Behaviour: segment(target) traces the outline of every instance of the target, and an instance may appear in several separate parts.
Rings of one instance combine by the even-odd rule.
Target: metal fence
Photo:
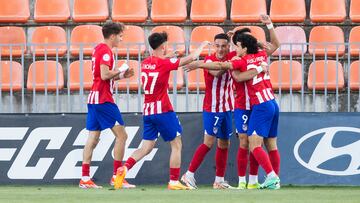
[[[66,43],[67,50],[65,56],[59,56],[59,47],[64,44],[51,44],[55,49],[55,56],[49,56],[47,48],[48,44],[35,44],[27,43],[30,50],[26,50],[24,44],[0,44],[0,62],[10,61],[8,75],[3,75],[4,71],[1,62],[0,69],[0,113],[36,113],[59,112],[86,112],[86,105],[88,90],[84,90],[84,60],[91,60],[91,56],[84,56],[84,50],[85,44],[79,44],[79,56],[74,56],[71,52],[71,45]],[[359,87],[350,89],[350,63],[360,59],[360,51],[358,56],[351,56],[349,43],[326,43],[335,47],[336,51],[335,55],[329,56],[327,47],[323,49],[325,53],[322,57],[315,54],[317,47],[324,44],[312,44],[312,50],[308,51],[309,43],[282,44],[279,49],[280,55],[269,57],[269,64],[274,61],[281,61],[288,60],[290,64],[290,73],[294,72],[291,61],[298,61],[301,65],[301,90],[293,90],[293,75],[289,73],[290,85],[289,90],[284,90],[281,79],[278,83],[279,88],[275,89],[277,98],[281,111],[286,112],[351,112],[360,110],[360,85],[359,81],[360,71],[354,71],[359,74],[355,83]],[[195,112],[202,111],[202,103],[204,92],[200,85],[200,80],[203,75],[197,69],[196,78],[196,88],[189,91],[189,78],[187,73],[180,69],[174,72],[172,89],[169,93],[175,110],[181,112]],[[122,112],[142,112],[142,93],[139,76],[137,79],[138,85],[136,90],[130,90],[128,79],[125,90],[119,90],[117,83],[114,90],[114,99]],[[41,60],[45,62],[44,74],[44,91],[35,90],[36,80],[32,80],[32,89],[27,86],[28,81],[27,77],[30,64]],[[321,91],[315,88],[315,81],[312,85],[312,89],[307,87],[311,84],[307,83],[310,62],[314,64],[316,60],[325,60],[323,75],[324,79],[324,87]],[[78,59],[80,63],[79,77],[80,87],[78,91],[70,91],[70,63]],[[48,69],[47,65],[49,61],[56,61],[56,88],[53,92],[48,89]],[[328,90],[328,79],[329,73],[327,63],[333,59],[336,63],[335,89]],[[19,62],[21,66],[21,89],[14,90],[13,73],[13,61]],[[139,64],[146,57],[140,51],[142,44],[136,44],[139,50],[137,56],[130,56],[128,48],[126,56],[119,57],[115,49],[115,60],[136,60]],[[62,65],[64,73],[64,89],[59,86],[58,64]],[[44,56],[37,56],[34,50],[37,46],[45,46]],[[13,56],[13,48],[20,48],[21,56]],[[1,52],[7,46],[9,50],[9,56],[2,56]],[[294,47],[301,50],[301,54],[294,56],[293,51]],[[339,64],[342,65],[344,75],[338,75]],[[177,74],[183,74],[184,81],[177,81]],[[339,83],[342,76],[345,82],[344,88]],[[278,78],[283,78],[283,71],[278,71]],[[184,86],[179,89],[177,87],[178,82],[183,82]],[[6,82],[9,82],[9,89],[3,88]],[[342,46],[345,46],[345,53],[341,55]],[[34,70],[32,78],[38,77]],[[280,54],[286,50],[288,55]],[[140,73],[140,64],[136,67]],[[185,56],[189,50],[185,49]],[[179,44],[173,44],[174,48]],[[354,68],[360,69],[360,65]],[[317,77],[315,72],[313,79]],[[355,45],[360,47],[360,43]]]

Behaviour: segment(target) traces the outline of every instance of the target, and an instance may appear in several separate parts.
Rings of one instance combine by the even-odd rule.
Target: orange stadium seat
[[[75,27],[72,31],[71,36],[71,44],[70,51],[71,49],[71,54],[76,56],[80,54],[82,47],[83,54],[86,55],[91,55],[94,47],[97,45],[95,44],[102,42],[104,39],[102,33],[102,29],[100,26],[96,25],[80,25]]]
[[[127,84],[129,84],[129,90],[133,91],[137,91],[139,86],[141,83],[141,77],[140,79],[140,83],[139,82],[139,76],[140,78],[139,69],[140,63],[136,60],[130,60],[127,62],[130,67],[134,69],[134,76],[130,78],[126,79],[118,80],[118,89],[123,91],[127,90]],[[121,66],[127,60],[119,60],[117,63],[117,67]]]
[[[1,56],[11,56],[9,55],[16,56],[20,56],[26,52],[26,35],[24,29],[21,27],[8,26],[6,27],[0,27],[0,44],[13,44],[15,45],[11,47],[7,45],[0,45],[0,52]]]
[[[291,54],[294,56],[301,56],[301,55],[306,53],[307,49],[306,42],[306,35],[304,30],[299,26],[280,26],[275,28],[275,31],[279,40],[282,45],[280,46],[282,47],[277,50],[272,54],[276,56],[280,55],[280,51],[282,56],[288,56]],[[290,43],[294,43],[290,48]],[[305,45],[300,45],[299,43],[303,43]]]
[[[292,87],[292,90],[301,90],[302,80],[302,72],[301,65],[302,64],[297,61],[281,60],[283,61],[275,61],[271,63],[270,68],[270,76],[272,85],[274,90],[279,90],[281,86],[281,90],[290,90]]]
[[[70,73],[69,82],[70,90],[74,91],[80,90],[81,84],[80,86],[81,61],[75,61],[71,63],[69,69],[69,75]],[[90,60],[84,60],[83,63],[83,86],[84,90],[90,90],[92,86],[93,81],[92,77],[92,61]]]
[[[217,26],[200,26],[196,27],[192,30],[190,40],[190,52],[193,52],[200,44],[202,42],[206,40],[212,42],[214,41],[214,37],[215,35],[220,33],[224,33],[224,31],[221,27]],[[213,52],[213,48],[209,46],[206,46],[201,54],[201,56],[205,56],[212,52]]]
[[[52,61],[48,60],[49,61],[39,61],[33,62],[30,66],[28,71],[27,88],[29,90],[44,91],[46,85],[48,91],[55,91],[58,86],[59,91],[60,90],[64,88],[64,82],[63,69],[61,64],[60,63],[56,63],[56,61]],[[56,74],[58,78],[58,82],[57,84],[56,78]],[[35,76],[35,78],[32,77]]]
[[[174,51],[174,45],[177,51],[179,51],[180,55],[183,55],[185,52],[185,35],[183,29],[177,26],[157,26],[152,29],[152,33],[157,32],[166,32],[168,35],[168,51],[170,52]]]
[[[179,90],[184,86],[184,80],[183,73],[182,69],[178,69],[180,70],[176,71],[177,72],[176,79],[176,89]],[[174,77],[175,71],[172,71],[170,72],[169,83],[169,90],[173,90],[174,82]]]
[[[51,0],[53,1],[45,0],[36,0],[35,5],[34,14],[34,18],[35,22],[67,22],[70,16],[69,1],[59,0]]]
[[[141,27],[137,26],[130,25],[126,25],[124,30],[122,43],[120,43],[116,51],[117,51],[118,55],[125,56],[126,56],[129,51],[129,56],[138,56],[139,50],[142,56],[143,55],[146,49],[145,42],[145,35],[144,31]]]
[[[22,67],[20,63],[13,61],[2,61],[0,62],[1,76],[1,91],[9,91],[12,89],[13,91],[17,91],[21,90],[23,73],[22,72]],[[10,80],[11,77],[11,82]]]
[[[350,9],[349,16],[352,22],[360,22],[360,0],[351,0],[350,7]]]
[[[101,22],[106,21],[109,15],[108,6],[108,1],[106,0],[74,0],[73,9],[73,15],[72,15],[74,22]]]
[[[145,22],[148,16],[147,1],[148,0],[130,0],[132,1],[126,0],[113,0],[112,15],[112,20],[114,21],[127,22],[136,22],[138,23]]]
[[[281,0],[273,0],[271,1],[270,12],[270,16],[273,22],[304,22],[304,21],[306,17],[306,12],[305,1],[303,0],[285,0],[287,1]]]
[[[187,74],[188,88],[191,91],[197,91],[198,87],[200,92],[205,90],[205,85],[204,74],[203,69],[196,69],[196,70],[188,72]]]
[[[8,0],[0,0],[0,22],[3,23],[9,22],[16,23],[22,23],[27,22],[30,17],[29,4],[29,0],[13,0],[9,2]]]
[[[316,89],[314,90],[325,90],[325,87],[327,87],[327,90],[336,90],[336,85],[338,84],[338,89],[343,89],[344,87],[344,77],[343,68],[341,64],[342,63],[337,62],[334,60],[328,60],[326,63],[325,60],[318,60],[316,61],[311,63],[310,67],[309,68],[308,79],[307,84],[310,91],[314,88]],[[338,82],[337,84],[336,81],[336,75],[338,75]],[[336,70],[336,65],[338,68],[337,72]]]
[[[360,62],[359,60],[351,63],[350,68],[349,78],[350,88],[352,90],[360,90]]]
[[[152,0],[151,17],[152,21],[157,23],[162,22],[185,22],[187,16],[186,1],[187,0],[169,0],[165,1],[161,0]]]
[[[327,51],[327,56],[336,56],[336,47],[338,51],[338,55],[340,56],[344,55],[345,50],[344,41],[344,35],[343,31],[340,27],[336,26],[316,26],[314,27],[313,27],[310,33],[309,42],[309,53],[312,54],[315,52],[315,55],[320,56],[324,56]],[[326,47],[326,51],[325,50]]]
[[[266,36],[264,31],[261,27],[257,26],[239,26],[235,28],[234,27],[234,31],[239,30],[246,27],[249,28],[252,34],[259,42],[264,42],[262,43],[266,42]]]
[[[258,17],[262,14],[266,14],[266,0],[232,0],[231,9],[231,20],[234,22],[260,22],[260,17]]]
[[[56,56],[57,53],[59,57],[60,56],[63,56],[66,52],[67,51],[66,44],[66,35],[65,31],[62,27],[56,26],[44,26],[40,27],[36,27],[32,35],[32,40],[31,40],[34,45],[31,48],[32,53],[35,53],[36,56],[44,56],[46,52],[47,56]]]
[[[200,22],[216,22],[220,23],[225,21],[227,15],[226,10],[226,1],[224,0],[209,0],[205,1],[201,0],[192,0],[190,17],[192,21],[197,23]]]
[[[349,35],[350,51],[351,56],[359,56],[360,52],[360,26],[357,26],[352,28]]]
[[[343,0],[327,0],[326,3],[322,0],[313,0],[311,1],[310,12],[310,18],[312,22],[344,22],[344,21],[346,17],[346,10],[345,1]]]

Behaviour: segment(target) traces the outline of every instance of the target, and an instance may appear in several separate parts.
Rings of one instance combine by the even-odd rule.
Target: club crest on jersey
[[[243,124],[242,127],[243,131],[247,131],[248,127],[247,124]]]
[[[213,127],[213,130],[214,134],[217,134],[218,130],[218,127]]]
[[[170,61],[171,63],[175,64],[176,63],[178,59],[174,57],[175,58],[171,58]]]
[[[109,61],[110,59],[110,55],[108,54],[104,54],[103,57],[104,62],[105,61]]]

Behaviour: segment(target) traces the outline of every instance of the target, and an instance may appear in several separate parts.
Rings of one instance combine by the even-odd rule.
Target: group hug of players
[[[136,187],[125,180],[126,173],[141,159],[152,151],[159,136],[171,146],[169,180],[168,189],[173,190],[197,189],[195,173],[212,146],[216,143],[216,174],[213,189],[280,189],[279,173],[280,167],[280,157],[277,147],[277,133],[279,114],[279,109],[275,99],[268,71],[268,58],[280,45],[275,33],[274,28],[269,16],[261,14],[260,19],[268,28],[270,35],[270,43],[259,43],[248,28],[216,34],[212,43],[216,51],[202,60],[198,59],[203,49],[210,44],[205,41],[193,52],[187,56],[177,58],[174,53],[168,53],[167,33],[152,33],[147,39],[152,50],[151,55],[141,62],[141,78],[144,96],[143,113],[143,138],[142,145],[122,164],[127,136],[124,126],[125,124],[118,108],[114,102],[112,93],[115,80],[132,77],[135,71],[125,63],[120,68],[114,67],[114,59],[112,48],[117,47],[122,38],[124,26],[118,23],[106,23],[102,29],[105,41],[94,48],[92,60],[93,85],[88,98],[88,111],[86,127],[89,132],[89,136],[83,152],[82,177],[79,184],[79,188],[101,188],[90,179],[90,164],[93,151],[99,141],[101,131],[110,127],[115,136],[113,174],[109,182],[115,189]],[[181,139],[182,127],[172,107],[168,94],[169,78],[170,72],[179,68],[183,66],[186,71],[192,71],[199,68],[204,69],[205,86],[205,96],[203,106],[204,142],[197,147],[186,173],[180,178],[181,154],[182,144]],[[239,183],[237,187],[231,187],[224,179],[232,130],[232,114],[234,114],[236,134],[239,139],[239,146],[237,156],[237,164]],[[258,169],[260,165],[266,173],[266,178],[261,185],[258,181]],[[248,182],[246,178],[246,172],[249,164],[249,171]],[[266,151],[262,148],[264,144]]]

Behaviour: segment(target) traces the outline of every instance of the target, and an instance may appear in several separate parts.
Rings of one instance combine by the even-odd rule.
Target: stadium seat
[[[129,83],[129,90],[133,91],[137,91],[139,86],[139,84],[141,84],[141,77],[140,79],[140,83],[139,82],[139,78],[140,76],[139,71],[140,65],[138,61],[134,60],[130,60],[127,62],[130,67],[134,69],[134,76],[133,76],[130,78],[126,79],[118,80],[118,89],[124,91],[128,90],[127,89],[127,83]],[[126,60],[119,60],[116,67],[120,67]]]
[[[29,5],[29,0],[13,0],[9,2],[8,0],[0,0],[0,23],[23,23],[27,22],[30,16]]]
[[[285,23],[294,22],[304,22],[304,21],[306,17],[306,13],[305,0],[285,0],[287,1],[281,0],[273,0],[271,1],[270,12],[270,16],[273,22],[287,22]]]
[[[177,72],[176,79],[177,77],[176,82],[176,89],[179,90],[184,86],[184,80],[183,73],[182,69],[178,69],[180,70],[176,71]],[[174,77],[175,71],[172,71],[170,72],[169,83],[169,90],[173,90],[174,82]]]
[[[220,23],[225,21],[227,15],[226,14],[226,1],[224,0],[209,0],[205,1],[201,0],[192,0],[190,17],[193,23],[194,22],[198,23],[205,22],[211,22],[216,23],[214,22]]]
[[[51,0],[53,1],[45,0],[36,0],[35,5],[34,14],[34,18],[35,22],[67,22],[70,16],[69,1],[59,0]]]
[[[360,61],[358,60],[353,62],[352,62],[350,66],[349,81],[350,85],[350,89],[356,91],[354,90],[359,91],[360,89]]]
[[[360,52],[360,26],[356,26],[352,28],[349,35],[350,51],[351,56],[359,56]]]
[[[327,0],[326,3],[322,0],[313,0],[311,1],[310,12],[310,18],[312,22],[344,22],[344,21],[346,17],[346,10],[345,1],[343,0]]]
[[[9,56],[11,55],[16,57],[21,55],[26,52],[26,35],[24,29],[21,27],[8,26],[6,27],[0,27],[0,44],[14,44],[14,46],[12,46],[10,51],[10,46],[6,45],[0,46],[0,50],[1,56]]]
[[[343,31],[340,27],[336,26],[317,26],[313,27],[310,33],[309,42],[309,53],[313,55],[314,51],[316,56],[324,56],[327,51],[327,56],[336,56],[336,48],[338,48],[338,55],[340,56],[344,55],[345,50],[344,41],[344,35]],[[326,47],[326,51],[325,50]]]
[[[183,29],[177,26],[157,26],[152,29],[152,33],[157,32],[166,32],[168,35],[168,51],[170,52],[174,51],[174,46],[176,46],[176,50],[178,50],[180,55],[183,55],[185,52],[185,35]]]
[[[349,16],[352,22],[360,22],[360,0],[351,0],[350,7],[350,9]]]
[[[132,1],[126,0],[113,0],[112,15],[112,19],[113,21],[126,22],[133,22],[138,23],[145,22],[148,16],[147,1],[148,0],[130,0]]]
[[[71,36],[71,46],[70,51],[71,49],[71,54],[76,56],[80,54],[82,47],[83,54],[86,55],[91,55],[94,47],[98,43],[102,42],[103,40],[102,29],[100,26],[96,25],[80,25],[75,27],[72,31]]]
[[[283,61],[275,61],[271,63],[270,68],[270,76],[272,85],[274,90],[279,90],[279,89],[287,91],[291,89],[296,91],[297,90],[301,90],[302,80],[302,72],[301,65],[302,64],[297,61],[281,60]]]
[[[252,34],[259,42],[264,42],[262,43],[266,42],[266,36],[264,31],[261,27],[257,26],[239,26],[235,28],[234,27],[234,31],[241,29],[246,27],[249,28]]]
[[[146,49],[145,42],[145,35],[144,30],[140,27],[138,26],[126,25],[124,30],[122,43],[120,43],[116,51],[117,51],[118,55],[122,56],[126,56],[128,51],[130,56],[138,56],[139,50],[142,56],[143,55]]]
[[[187,74],[188,88],[191,91],[197,91],[198,87],[200,92],[205,90],[205,86],[204,75],[203,69],[196,69],[196,70],[188,72]]]
[[[65,31],[62,27],[56,26],[44,26],[40,27],[36,27],[32,35],[32,40],[31,40],[33,45],[31,48],[32,53],[35,53],[36,56],[44,56],[46,52],[47,57],[48,56],[56,56],[57,53],[59,57],[60,56],[63,56],[66,52],[67,51],[66,44],[66,35]]]
[[[75,61],[71,63],[69,69],[69,75],[70,73],[69,82],[70,90],[75,91],[80,90],[81,85],[80,82],[80,74],[81,68],[80,70],[81,65],[81,61]],[[92,85],[93,81],[92,77],[92,61],[90,60],[84,60],[83,63],[83,86],[84,90],[91,90]]]
[[[187,16],[186,1],[187,0],[165,0],[167,1],[159,0],[152,0],[151,17],[152,21],[156,23],[163,22],[185,22]]]
[[[291,52],[292,56],[300,56],[306,53],[307,49],[306,42],[306,35],[304,30],[299,26],[280,26],[275,28],[275,31],[279,40],[282,45],[281,46],[278,50],[273,53],[273,55],[277,56],[279,56],[281,51],[281,56],[289,56]],[[288,43],[293,43],[295,44],[291,46],[291,51],[290,48],[290,44]],[[301,43],[305,45],[301,45],[298,43]]]
[[[259,16],[262,14],[266,14],[266,0],[232,0],[231,9],[231,20],[234,22],[260,22],[260,20]]]
[[[325,90],[325,87],[327,87],[327,90],[336,90],[336,85],[338,84],[338,89],[343,89],[344,87],[344,77],[343,68],[341,64],[342,63],[337,62],[334,60],[328,60],[326,63],[325,60],[318,60],[316,61],[311,63],[309,68],[308,79],[307,84],[310,91],[314,88],[316,89],[314,90]],[[338,82],[337,84],[336,81],[336,75],[338,75]],[[336,70],[336,65],[338,68],[337,72]]]
[[[37,61],[32,63],[29,68],[28,72],[27,85],[27,89],[30,91],[34,89],[37,91],[43,91],[45,90],[45,86],[47,86],[47,91],[55,91],[58,86],[59,90],[63,89],[64,85],[64,82],[63,69],[61,64],[54,61],[46,60],[48,61]],[[58,77],[58,84],[56,78],[56,77]]]
[[[10,91],[12,88],[12,91],[17,91],[21,90],[23,73],[22,72],[22,67],[20,63],[13,61],[2,61],[0,62],[1,76],[1,91]],[[12,77],[11,82],[10,81],[10,77],[11,79]]]
[[[202,42],[206,40],[212,42],[214,41],[214,37],[215,35],[220,33],[224,33],[224,31],[221,27],[217,26],[200,26],[196,27],[192,30],[190,40],[190,52],[193,52],[200,44]],[[208,46],[206,47],[205,47],[201,54],[201,56],[205,56],[213,52],[214,49],[212,47]]]
[[[106,21],[109,15],[108,8],[108,1],[106,0],[72,0],[74,1],[73,8],[73,13],[72,17],[74,22],[101,22]]]

